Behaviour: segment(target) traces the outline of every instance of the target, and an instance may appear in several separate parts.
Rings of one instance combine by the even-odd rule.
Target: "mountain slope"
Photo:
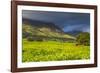
[[[74,30],[73,31],[65,32],[68,34],[76,37],[77,35],[83,32],[84,31]]]
[[[76,39],[74,37],[67,34],[62,31],[59,27],[52,23],[48,22],[39,21],[35,20],[25,19],[23,17],[23,30],[22,28],[23,32],[23,37],[32,36],[39,36],[52,37],[62,38],[66,38],[69,39],[67,38],[72,39]]]

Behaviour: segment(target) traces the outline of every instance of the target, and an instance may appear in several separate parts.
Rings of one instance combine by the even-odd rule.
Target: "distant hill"
[[[76,37],[78,34],[82,33],[82,31],[74,30],[73,31],[65,32],[68,34]]]
[[[22,22],[23,26],[22,28],[23,32],[23,36],[24,38],[30,36],[41,36],[46,37],[50,37],[54,38],[52,37],[59,38],[72,39],[74,40],[76,38],[66,33],[64,33],[62,29],[61,29],[53,23],[49,22],[45,22],[36,20],[27,19],[23,18]]]

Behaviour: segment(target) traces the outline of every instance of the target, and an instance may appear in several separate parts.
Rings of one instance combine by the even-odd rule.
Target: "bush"
[[[76,40],[77,44],[82,45],[84,45],[89,46],[90,44],[90,34],[87,32],[83,32],[78,35]]]
[[[30,36],[30,37],[27,38],[28,41],[43,41],[43,39],[42,38]]]
[[[27,40],[30,41],[34,41],[33,37],[27,37]]]

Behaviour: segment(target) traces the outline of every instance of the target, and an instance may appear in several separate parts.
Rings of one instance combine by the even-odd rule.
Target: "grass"
[[[22,62],[33,62],[48,61],[55,61],[70,60],[76,60],[89,59],[90,57],[90,48],[89,46],[85,46],[81,45],[76,46],[75,43],[62,42],[52,41],[42,41],[44,42],[34,41],[30,42],[25,39],[23,39],[23,43],[22,56]]]

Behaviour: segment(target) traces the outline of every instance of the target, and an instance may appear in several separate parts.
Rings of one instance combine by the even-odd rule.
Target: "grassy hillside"
[[[78,60],[89,59],[90,57],[90,46],[88,45],[89,46],[78,44],[77,45],[76,39],[78,39],[66,33],[61,29],[59,27],[52,23],[42,22],[41,21],[29,20],[25,19],[23,22],[22,30],[23,34],[22,33],[23,37],[23,41],[22,39],[23,43],[22,56],[22,62],[31,62],[35,61],[33,62],[46,61],[54,61],[71,60]]]
[[[75,37],[71,36],[60,31],[59,33],[59,30],[56,29],[56,27],[54,31],[53,29],[49,27],[44,27],[46,26],[42,27],[37,27],[27,24],[23,24],[23,37],[28,36],[42,36],[51,37],[55,37],[64,38],[75,39]]]

